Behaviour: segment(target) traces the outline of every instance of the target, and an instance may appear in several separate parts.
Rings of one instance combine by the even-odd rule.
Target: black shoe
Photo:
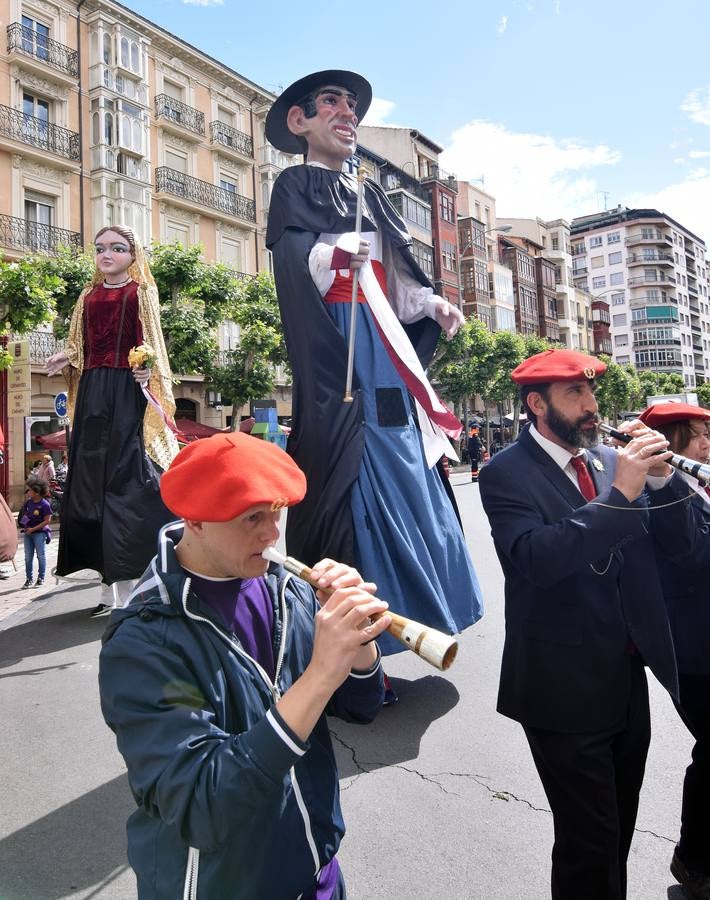
[[[44,584],[44,578],[38,577],[35,583],[35,587],[43,586]]]
[[[694,900],[710,900],[710,875],[688,869],[675,851],[670,866],[670,870],[675,879],[683,886],[687,894]]]
[[[31,578],[28,578],[22,586],[22,589],[28,589],[33,587],[34,585]]]
[[[95,608],[90,611],[90,617],[97,617],[110,612],[112,608],[108,605],[103,603],[99,603]]]

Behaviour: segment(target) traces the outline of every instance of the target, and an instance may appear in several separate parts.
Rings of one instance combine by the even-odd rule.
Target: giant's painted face
[[[339,86],[327,85],[314,92],[313,101],[315,115],[307,116],[305,111],[299,106],[293,106],[289,111],[287,120],[289,128],[292,132],[304,138],[308,144],[308,160],[320,162],[335,170],[340,170],[344,161],[355,152],[357,140],[356,128],[358,121],[356,113],[357,99],[352,93]]]

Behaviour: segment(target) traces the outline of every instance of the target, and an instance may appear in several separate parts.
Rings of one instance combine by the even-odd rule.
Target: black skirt
[[[157,534],[163,524],[175,518],[163,504],[159,491],[160,470],[146,454],[143,437],[143,417],[147,401],[129,369],[98,368],[85,371],[80,380],[72,432],[67,482],[61,509],[61,524],[56,573],[61,576],[83,569],[97,570],[107,584],[140,576],[156,552]]]

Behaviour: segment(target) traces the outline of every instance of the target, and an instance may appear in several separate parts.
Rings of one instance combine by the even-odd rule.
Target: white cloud
[[[395,102],[381,98],[373,97],[368,111],[366,114],[366,125],[373,126],[391,125],[393,124],[385,121],[395,108]]]
[[[182,0],[184,5],[191,5],[203,7],[221,6],[224,5],[224,0]]]
[[[497,27],[497,31],[501,34],[505,33],[507,27],[508,21],[508,16],[503,15],[498,22]]]
[[[681,110],[687,114],[691,120],[705,125],[710,125],[710,86],[693,90],[689,92],[681,104]]]
[[[683,181],[669,185],[653,193],[643,194],[637,193],[626,198],[626,205],[632,208],[654,208],[665,213],[710,244],[710,169],[696,169]]]
[[[605,185],[597,183],[593,171],[597,167],[614,165],[621,159],[620,154],[605,145],[587,146],[573,139],[561,139],[545,135],[510,132],[503,124],[477,119],[455,131],[441,159],[442,166],[464,180],[485,177],[485,190],[495,196],[498,216],[509,216],[555,218],[587,214],[598,209],[597,191]]]
[[[557,16],[561,15],[560,14],[560,0],[554,0],[554,14]]]
[[[694,159],[710,158],[710,151],[697,151],[693,150],[688,152],[688,157]]]

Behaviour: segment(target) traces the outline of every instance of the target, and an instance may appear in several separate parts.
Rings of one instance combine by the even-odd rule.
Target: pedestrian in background
[[[38,480],[28,482],[28,498],[23,505],[18,516],[18,522],[24,534],[24,547],[26,578],[23,589],[44,585],[46,566],[46,559],[45,548],[51,537],[51,508],[47,499],[48,487],[46,481]],[[36,553],[38,562],[38,576],[33,585],[33,560]]]
[[[56,473],[53,460],[50,454],[45,454],[42,458],[39,466],[36,471],[35,476],[37,480],[46,482],[48,483],[56,479]]]

